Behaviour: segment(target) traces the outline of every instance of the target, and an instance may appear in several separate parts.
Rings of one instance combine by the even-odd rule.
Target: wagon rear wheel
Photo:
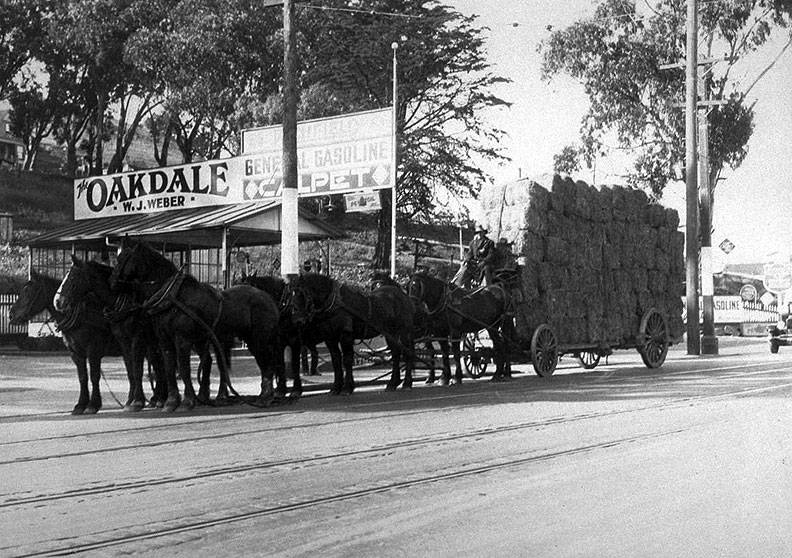
[[[536,329],[533,334],[531,342],[531,355],[533,367],[537,375],[544,377],[551,376],[557,366],[559,355],[556,337],[551,328],[545,324],[541,324]]]
[[[644,316],[642,320],[639,333],[641,342],[638,347],[638,351],[645,365],[649,368],[658,368],[663,364],[666,358],[668,350],[668,328],[664,317],[656,309],[650,309]]]
[[[479,378],[485,374],[488,366],[488,359],[484,357],[481,350],[482,344],[480,341],[478,332],[466,334],[463,338],[462,343],[463,356],[462,361],[464,367],[468,375],[473,378]]]
[[[599,353],[595,351],[581,351],[577,356],[578,361],[583,368],[587,370],[593,369],[597,366],[599,362],[601,357]]]

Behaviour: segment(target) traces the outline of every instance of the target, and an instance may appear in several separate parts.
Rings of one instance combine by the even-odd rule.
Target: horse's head
[[[53,305],[58,312],[65,312],[90,296],[95,298],[101,302],[110,302],[109,278],[112,271],[111,267],[95,262],[84,262],[72,254],[72,266],[62,281],[53,299]]]
[[[130,287],[136,287],[146,282],[155,282],[155,280],[163,280],[177,272],[175,265],[144,242],[137,242],[125,237],[122,242],[117,258],[117,263],[110,276],[110,287],[115,292],[122,290],[130,290]]]
[[[431,308],[436,308],[442,305],[446,292],[446,284],[441,280],[431,276],[425,272],[419,271],[412,275],[408,284],[408,294],[414,301],[418,301],[426,305]]]
[[[392,278],[388,272],[384,270],[376,270],[371,273],[369,284],[372,291],[384,286],[393,286],[401,288],[398,282]]]
[[[304,327],[313,320],[316,315],[330,310],[334,304],[337,293],[337,285],[333,279],[327,276],[314,273],[307,273],[293,279],[289,286],[289,290],[291,294],[290,303],[292,323],[299,328]]]
[[[48,308],[52,300],[53,295],[57,286],[57,280],[39,273],[32,269],[31,272],[31,278],[23,287],[16,301],[12,306],[9,313],[10,321],[11,325],[20,325],[31,319],[32,317]]]

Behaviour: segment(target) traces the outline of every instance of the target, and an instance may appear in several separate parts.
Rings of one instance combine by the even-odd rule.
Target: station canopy
[[[227,246],[255,246],[277,244],[281,243],[281,200],[274,201],[174,210],[165,212],[127,215],[76,221],[65,227],[42,234],[29,242],[31,248],[60,248],[76,246],[86,249],[102,249],[106,241],[117,242],[126,236],[153,242],[166,243],[170,249],[181,249],[222,248],[224,233],[227,232]],[[328,239],[340,236],[340,232],[309,212],[300,210],[298,222],[299,241]]]

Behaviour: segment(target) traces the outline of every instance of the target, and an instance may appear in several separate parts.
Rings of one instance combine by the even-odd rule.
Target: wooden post
[[[687,0],[686,90],[686,255],[687,354],[692,355],[700,355],[698,285],[699,281],[698,258],[698,185],[696,164],[697,160],[696,122],[697,116],[697,35],[698,31],[697,14],[697,0]]]
[[[297,199],[298,187],[297,152],[297,99],[296,76],[296,36],[294,0],[283,1],[284,10],[284,64],[283,109],[283,178],[281,216],[281,274],[287,281],[299,274],[298,249],[298,203]]]

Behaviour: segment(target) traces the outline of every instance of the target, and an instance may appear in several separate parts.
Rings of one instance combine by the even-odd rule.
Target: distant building
[[[0,167],[11,168],[15,167],[21,162],[23,155],[23,143],[11,134],[10,127],[9,111],[6,109],[0,109]]]

